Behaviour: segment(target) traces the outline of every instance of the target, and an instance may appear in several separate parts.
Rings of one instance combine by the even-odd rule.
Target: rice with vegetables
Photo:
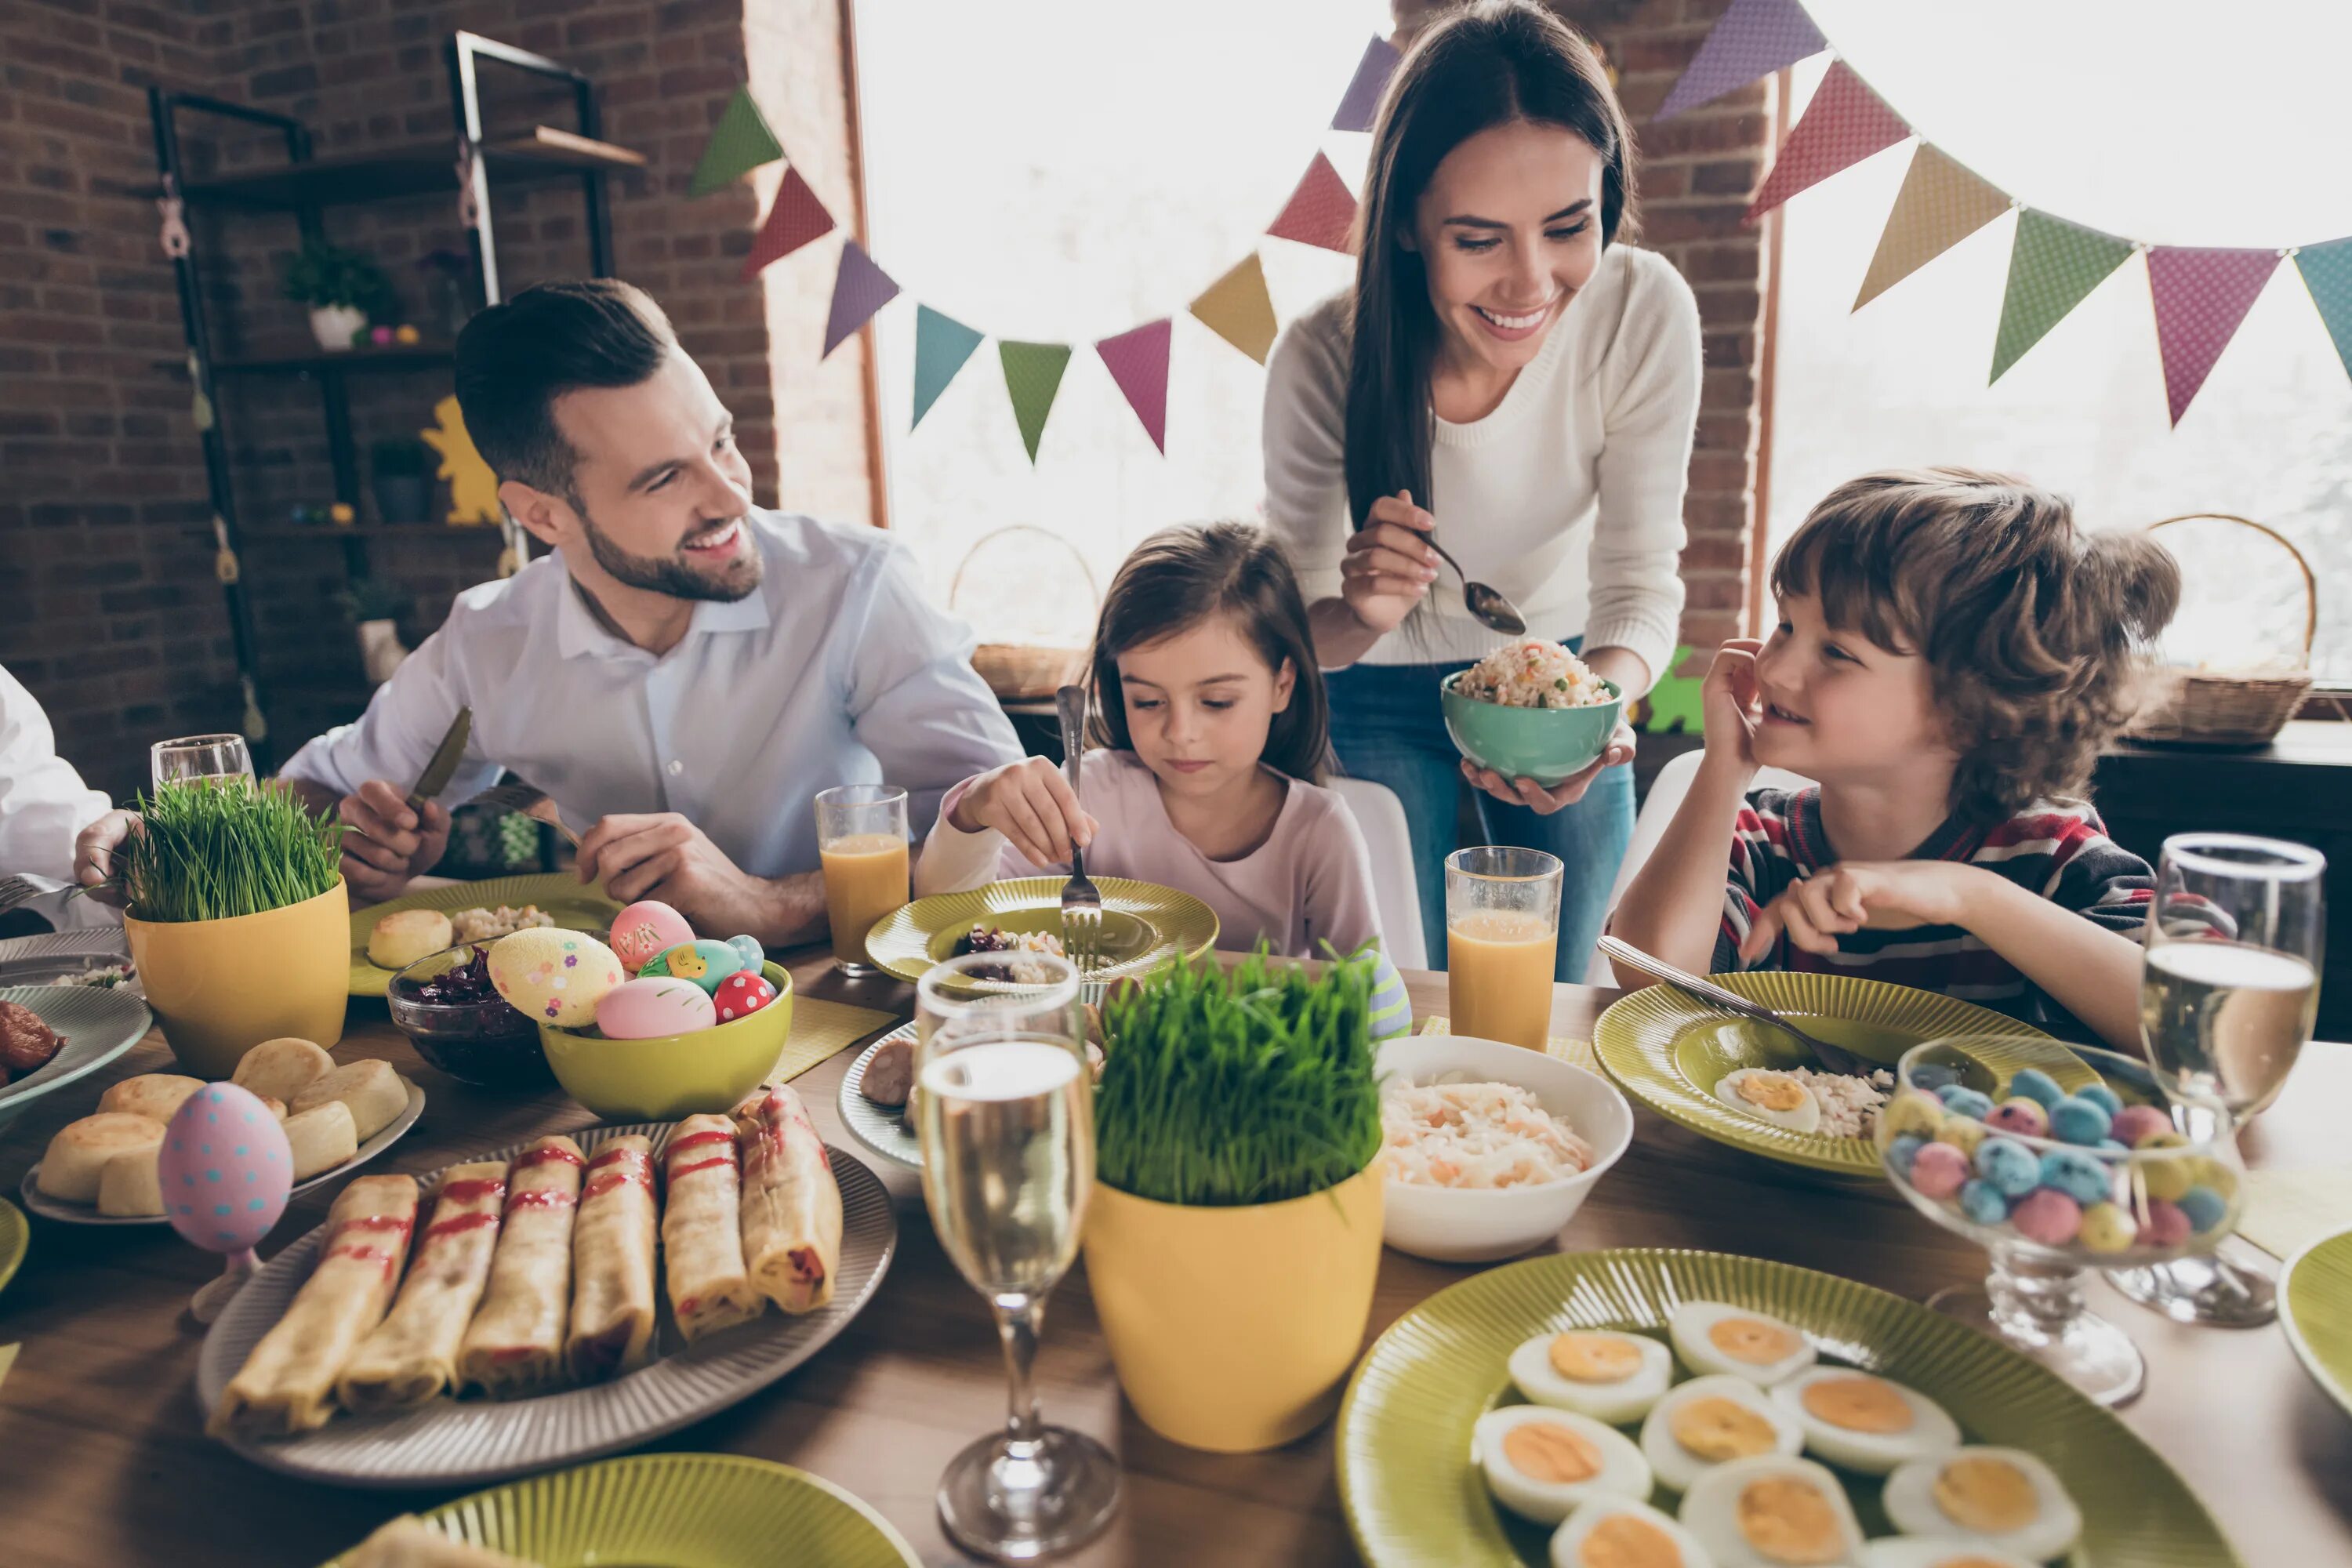
[[[1599,705],[1616,700],[1608,684],[1563,645],[1531,639],[1494,650],[1459,678],[1455,689],[1465,698],[1507,706],[1541,709],[1564,709]]]
[[[1576,1175],[1591,1166],[1595,1152],[1563,1119],[1548,1112],[1527,1088],[1498,1082],[1440,1082],[1419,1084],[1391,1081],[1382,1088],[1381,1111],[1387,1176],[1410,1185],[1490,1189],[1540,1184]]]
[[[1856,1075],[1833,1074],[1799,1067],[1787,1070],[1786,1076],[1804,1085],[1819,1103],[1822,1112],[1818,1132],[1828,1137],[1868,1138],[1874,1135],[1878,1111],[1895,1085],[1892,1074],[1885,1069],[1875,1069],[1866,1078]]]

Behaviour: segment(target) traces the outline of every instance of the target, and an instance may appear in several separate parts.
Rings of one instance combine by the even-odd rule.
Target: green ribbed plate
[[[409,909],[432,909],[448,912],[478,907],[521,907],[533,903],[550,915],[559,928],[603,933],[623,907],[603,894],[600,885],[583,885],[573,873],[558,871],[461,883],[421,891],[351,910],[351,995],[383,996],[395,972],[377,966],[367,958],[367,945],[376,921],[387,914]]]
[[[1530,1337],[1571,1328],[1616,1327],[1661,1334],[1674,1306],[1687,1300],[1717,1300],[1771,1314],[1804,1331],[1825,1355],[1904,1383],[1942,1404],[1973,1442],[2028,1448],[2048,1463],[2081,1509],[2084,1531],[2066,1568],[2236,1568],[2241,1560],[2181,1479],[2133,1432],[2047,1370],[1962,1324],[1895,1296],[1835,1276],[1766,1260],[1697,1251],[1622,1249],[1538,1258],[1494,1268],[1440,1291],[1395,1322],[1358,1365],[1339,1412],[1336,1440],[1341,1500],[1355,1545],[1369,1568],[1494,1568],[1542,1563],[1549,1531],[1505,1521],[1469,1456],[1475,1418],[1513,1395],[1505,1367],[1510,1351]],[[1875,1481],[1843,1474],[1867,1531],[1885,1532]]]
[[[28,1252],[30,1229],[28,1221],[23,1212],[6,1200],[0,1198],[0,1289],[4,1289],[15,1276]]]
[[[1879,1154],[1870,1139],[1791,1132],[1745,1115],[1717,1100],[1713,1089],[1723,1076],[1739,1068],[1806,1066],[1810,1057],[1794,1040],[1772,1027],[1719,1012],[1663,984],[1630,994],[1605,1010],[1594,1027],[1595,1052],[1609,1075],[1648,1109],[1706,1137],[1792,1165],[1844,1177],[1880,1180],[1883,1173]],[[2097,1081],[2092,1069],[2053,1040],[2045,1054],[2021,1043],[2049,1037],[2014,1019],[1939,994],[1860,978],[1811,973],[1756,972],[1710,975],[1715,984],[1792,1018],[1811,1034],[1892,1068],[1908,1048],[1929,1040],[1960,1036],[2009,1037],[2020,1044],[1988,1040],[1978,1053],[1987,1067],[2002,1075],[2038,1066],[2069,1089]]]
[[[867,936],[868,953],[878,967],[910,983],[947,955],[954,939],[977,923],[1021,932],[1059,932],[1062,877],[1045,876],[1001,880],[974,890],[932,896],[913,901],[878,921]],[[1106,877],[1093,879],[1103,900],[1104,964],[1089,977],[1098,981],[1145,973],[1172,955],[1197,956],[1213,948],[1220,931],[1218,916],[1202,900],[1171,889],[1142,881]]]
[[[2352,1230],[2312,1242],[2286,1264],[2277,1289],[2278,1317],[2294,1351],[2314,1380],[2348,1414],[2352,1415]]]
[[[730,1455],[676,1453],[619,1458],[547,1474],[460,1498],[418,1515],[424,1523],[455,1541],[510,1554],[546,1568],[587,1568],[593,1564],[626,1564],[633,1568],[734,1568],[752,1563],[789,1562],[796,1568],[921,1568],[914,1549],[875,1510],[845,1489],[814,1475],[774,1462]],[[341,1568],[348,1552],[321,1567]]]

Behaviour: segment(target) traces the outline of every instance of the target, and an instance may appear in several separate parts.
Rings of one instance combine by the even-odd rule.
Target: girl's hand
[[[1761,705],[1755,671],[1758,655],[1763,645],[1759,639],[1737,638],[1725,641],[1718,648],[1702,687],[1705,756],[1708,762],[1737,767],[1751,776],[1759,767],[1752,745],[1760,717]]]
[[[1374,500],[1364,525],[1348,540],[1341,567],[1343,600],[1367,629],[1383,635],[1398,626],[1422,599],[1438,574],[1438,556],[1422,538],[1434,528],[1432,514],[1412,504],[1409,490]]]
[[[1924,925],[1963,925],[1970,867],[1955,861],[1843,862],[1788,889],[1760,910],[1739,951],[1742,962],[1750,963],[1769,952],[1783,933],[1801,951],[1826,956],[1838,952],[1837,936],[1864,929],[1906,930]]]
[[[1631,727],[1621,721],[1599,760],[1549,791],[1529,777],[1508,779],[1494,770],[1481,768],[1465,759],[1462,766],[1465,778],[1486,793],[1507,804],[1526,806],[1540,815],[1551,815],[1581,799],[1598,774],[1607,768],[1630,763],[1634,755],[1637,736]]]
[[[1032,864],[1042,867],[1069,861],[1073,848],[1088,847],[1099,825],[1082,806],[1059,768],[1045,758],[1032,756],[982,773],[964,791],[950,818],[953,826],[967,833],[992,829],[1002,833]]]

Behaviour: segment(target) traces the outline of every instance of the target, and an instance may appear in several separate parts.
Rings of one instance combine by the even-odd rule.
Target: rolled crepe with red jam
[[[573,1237],[573,1289],[570,1331],[564,1345],[564,1364],[575,1381],[586,1383],[633,1371],[648,1361],[655,1322],[656,1208],[651,1140],[634,1133],[607,1141],[589,1162]]]
[[[674,1129],[663,1153],[666,1196],[660,1226],[667,1289],[677,1328],[688,1342],[762,1315],[766,1303],[748,1278],[740,1233],[740,1174],[735,1126],[729,1117],[705,1113],[688,1117]]]
[[[807,1313],[830,1301],[838,1264],[843,1220],[840,1196],[825,1150],[797,1092],[782,1084],[759,1088],[732,1111],[742,1152],[741,1237],[748,1272],[755,1287],[787,1313]]]
[[[362,1342],[337,1381],[337,1396],[345,1408],[356,1413],[414,1407],[434,1399],[455,1385],[459,1348],[487,1285],[503,1215],[509,1165],[504,1160],[457,1164],[444,1172],[436,1186],[408,1271],[388,1316]]]
[[[339,1195],[331,1209],[319,1261],[277,1325],[257,1343],[212,1414],[207,1430],[216,1436],[236,1432],[255,1436],[289,1436],[320,1426],[333,1415],[336,1378],[359,1344],[384,1319],[405,1262],[419,1205],[416,1180],[399,1175],[355,1178]]]
[[[503,1398],[542,1392],[562,1383],[562,1351],[572,1290],[573,1230],[585,1161],[578,1144],[568,1137],[554,1135],[540,1139],[511,1162],[503,1219],[483,1297],[461,1343],[457,1363],[460,1384]]]

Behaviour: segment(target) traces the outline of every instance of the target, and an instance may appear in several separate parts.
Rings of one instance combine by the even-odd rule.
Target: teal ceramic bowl
[[[1442,712],[1449,734],[1465,759],[1513,779],[1529,777],[1543,788],[1553,788],[1591,764],[1602,754],[1622,714],[1625,698],[1613,682],[1607,682],[1613,700],[1604,703],[1569,709],[1539,709],[1507,706],[1472,699],[1458,692],[1459,671],[1441,682]]]

